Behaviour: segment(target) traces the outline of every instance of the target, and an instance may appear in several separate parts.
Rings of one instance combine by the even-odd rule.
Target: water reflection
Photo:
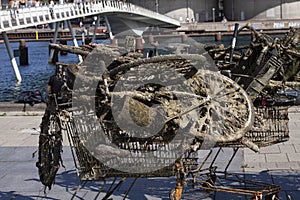
[[[39,90],[43,93],[47,85],[49,77],[53,74],[55,69],[54,65],[50,65],[48,62],[49,56],[49,42],[27,42],[26,45],[28,47],[29,65],[27,66],[19,66],[19,69],[22,79],[22,83],[17,83],[15,75],[12,67],[4,44],[0,44],[0,101],[16,101],[18,96],[22,91],[31,90]],[[78,57],[72,54],[68,54],[67,56],[59,56],[59,61],[67,63],[78,63]],[[20,48],[19,47],[19,42],[15,42],[10,44],[13,50]],[[16,60],[19,65],[19,59],[17,56]],[[70,41],[69,45],[73,45]]]

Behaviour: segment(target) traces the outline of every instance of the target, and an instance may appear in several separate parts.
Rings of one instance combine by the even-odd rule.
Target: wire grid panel
[[[125,171],[121,171],[112,167],[106,163],[103,163],[96,158],[94,154],[90,152],[83,144],[80,138],[79,133],[83,131],[87,131],[94,135],[95,128],[90,125],[92,124],[75,123],[71,120],[66,123],[68,123],[67,133],[71,141],[70,141],[73,152],[74,160],[76,165],[78,169],[78,175],[81,180],[100,180],[104,178],[113,177],[167,177],[174,176],[173,166],[165,162],[165,167],[155,170],[147,172],[141,173],[130,173]],[[137,141],[132,141],[130,142],[121,142],[117,144],[120,149],[137,154],[142,154],[146,150],[154,151],[162,157],[166,154],[166,159],[170,158],[170,155],[168,151],[169,145],[156,142],[149,144],[141,144]],[[134,162],[134,159],[129,155],[128,157],[124,156],[117,160],[120,164],[122,160],[126,160],[127,163]],[[153,163],[149,162],[141,162],[141,167],[145,168],[150,167],[147,165],[157,165],[156,160],[153,160]],[[104,138],[97,137],[90,135],[94,139],[98,140],[98,142]],[[106,140],[112,137],[108,133]],[[101,148],[105,148],[105,146],[101,144]],[[112,162],[116,161],[112,159]]]
[[[245,137],[256,144],[261,147],[283,142],[287,141],[289,139],[289,135],[288,120],[289,122],[288,113],[288,106],[273,106],[269,107],[255,107],[255,121],[253,126],[251,130],[245,134]]]

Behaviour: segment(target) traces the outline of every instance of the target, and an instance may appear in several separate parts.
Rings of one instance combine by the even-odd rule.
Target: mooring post
[[[17,81],[17,82],[21,82],[22,80],[19,70],[17,63],[12,50],[10,45],[9,40],[7,36],[6,32],[2,32],[2,34],[5,44],[10,60],[11,60],[12,66],[14,70]]]
[[[136,39],[136,47],[137,51],[141,53],[143,50],[143,44],[144,42],[142,36]]]
[[[222,39],[222,34],[223,33],[219,32],[215,34],[215,41],[221,41]]]
[[[114,46],[118,46],[118,39],[117,38],[113,38],[111,41],[111,45]]]
[[[19,57],[20,65],[27,65],[29,64],[28,59],[28,47],[26,47],[26,41],[23,39],[22,39],[18,42],[20,43],[19,45],[19,49],[20,55]]]
[[[67,24],[72,37],[73,42],[75,47],[78,47],[79,46],[73,30],[70,20],[67,20]],[[81,55],[78,55],[78,58],[81,64],[82,61],[83,63],[83,59]]]
[[[187,43],[188,41],[188,36],[186,34],[182,34],[184,35],[181,35],[181,39],[182,43]]]

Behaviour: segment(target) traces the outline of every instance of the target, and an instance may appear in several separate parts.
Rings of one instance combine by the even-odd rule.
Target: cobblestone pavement
[[[39,180],[36,165],[37,155],[33,153],[37,150],[39,124],[41,123],[42,111],[19,112],[20,111],[9,112],[0,110],[0,199],[71,199],[77,188],[80,182],[76,174],[72,156],[66,140],[64,141],[63,158],[65,168],[60,167],[55,183],[52,189],[44,194],[43,187]],[[233,172],[250,180],[257,181],[279,185],[282,189],[279,194],[279,199],[296,200],[300,199],[300,114],[299,109],[291,109],[289,115],[290,140],[286,142],[262,148],[259,153],[255,153],[248,149],[240,149],[237,153],[228,169],[229,172]],[[168,199],[170,190],[175,187],[175,178],[158,178],[138,179],[128,196],[128,199]],[[184,199],[248,199],[244,196],[235,194],[221,192],[211,193],[196,189],[186,188],[183,195]],[[103,182],[89,182],[77,192],[75,199],[94,199],[99,189],[103,186]],[[220,153],[216,161],[220,169],[224,169],[225,165],[233,151],[231,148],[225,148]],[[123,185],[112,195],[112,199],[123,199],[123,198],[133,179],[127,179]],[[203,149],[199,154],[200,159],[205,157],[209,151]],[[107,190],[113,179],[108,179],[103,191]],[[105,193],[101,192],[98,199],[102,199]]]

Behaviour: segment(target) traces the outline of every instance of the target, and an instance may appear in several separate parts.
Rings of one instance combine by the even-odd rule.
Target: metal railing
[[[45,24],[67,20],[83,17],[101,14],[120,13],[126,13],[138,15],[157,20],[158,22],[172,25],[176,26],[180,26],[180,22],[174,19],[169,17],[133,4],[110,0],[99,0],[97,1],[89,2],[77,4],[79,3],[56,4],[54,5],[45,5],[38,7],[31,7],[15,9],[0,10],[0,32],[3,32]]]

